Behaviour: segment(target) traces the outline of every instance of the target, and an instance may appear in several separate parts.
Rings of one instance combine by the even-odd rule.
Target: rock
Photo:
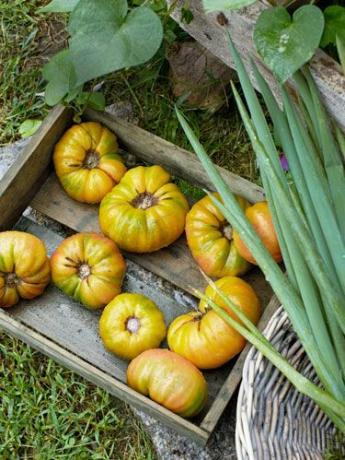
[[[185,101],[192,107],[197,108],[206,109],[213,113],[222,107],[226,101],[226,87],[234,74],[232,70],[198,43],[194,41],[190,41],[181,43],[176,42],[169,49],[167,57],[170,67],[170,75],[172,86],[172,90],[175,97],[186,97]]]
[[[18,141],[14,143],[0,148],[0,181],[4,175],[9,168],[13,163],[16,158],[22,154],[24,148],[27,144],[30,138],[26,138]]]
[[[151,437],[159,459],[162,460],[236,460],[235,437],[236,403],[234,399],[232,403],[224,413],[215,431],[211,437],[206,447],[201,447],[190,439],[177,434],[174,430],[169,428],[160,422],[143,412],[136,409],[134,411],[142,421]]]

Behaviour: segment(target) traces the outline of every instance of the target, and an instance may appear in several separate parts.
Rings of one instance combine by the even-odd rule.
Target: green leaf
[[[43,76],[48,82],[45,92],[45,99],[47,104],[51,106],[55,105],[64,99],[65,96],[72,91],[76,90],[76,76],[73,64],[72,65],[71,56],[69,50],[63,50],[55,55],[48,64],[45,65],[43,69]]]
[[[337,5],[333,5],[326,8],[324,11],[325,26],[320,45],[322,48],[330,44],[336,45],[336,36],[342,36],[345,41],[345,8],[341,6]]]
[[[262,12],[255,26],[254,35],[254,40],[257,51],[263,59],[266,64],[273,72],[281,83],[285,82],[288,78],[292,76],[300,67],[311,59],[319,45],[324,26],[324,20],[322,12],[318,7],[311,5],[307,5],[299,8],[292,16],[281,6],[270,8]]]
[[[78,96],[77,101],[79,104],[84,104],[95,110],[100,111],[104,111],[105,107],[105,97],[103,93],[99,92],[83,92]]]
[[[38,129],[42,123],[42,120],[27,119],[22,123],[21,124],[19,128],[19,134],[20,134],[22,138],[26,138],[32,136]]]
[[[77,4],[78,4],[79,0],[52,0],[49,4],[45,6],[38,9],[39,14],[40,13],[54,13],[69,12],[73,11]]]
[[[336,38],[336,42],[337,50],[339,58],[340,63],[341,63],[344,74],[345,74],[345,35],[337,35]]]
[[[187,24],[190,24],[194,18],[194,16],[191,10],[188,8],[183,7],[181,10],[181,21]]]
[[[158,50],[163,38],[163,29],[159,17],[150,8],[144,7],[136,8],[127,14],[127,1],[123,0],[81,0],[70,17],[69,31],[72,36],[70,40],[70,51],[76,71],[78,84],[81,84],[89,80],[123,68],[141,64],[149,60]]]
[[[239,9],[249,5],[255,3],[256,0],[203,0],[203,5],[206,12],[217,11],[230,10]]]

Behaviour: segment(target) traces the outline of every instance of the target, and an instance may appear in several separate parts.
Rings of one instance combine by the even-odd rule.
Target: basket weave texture
[[[239,460],[321,460],[325,451],[335,444],[335,428],[328,418],[312,400],[298,392],[288,380],[258,351],[253,346],[247,356],[243,370],[243,379],[240,387],[237,406],[236,443],[237,455]],[[273,345],[296,369],[315,383],[319,383],[315,372],[295,333],[282,306],[276,312],[263,332]]]

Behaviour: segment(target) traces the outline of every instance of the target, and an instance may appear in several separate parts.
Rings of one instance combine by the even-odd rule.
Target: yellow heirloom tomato
[[[51,257],[52,279],[55,285],[59,288],[66,294],[87,307],[91,309],[97,309],[102,308],[121,292],[121,287],[125,272],[126,266],[124,259],[113,241],[103,236],[96,233],[78,233],[64,240],[55,251]]]
[[[134,359],[129,365],[127,372],[127,381],[129,386],[142,394],[147,395],[152,399],[172,411],[184,417],[191,417],[199,413],[205,405],[207,398],[207,384],[202,374],[192,363],[180,356],[166,349],[153,349],[144,352]]]
[[[116,136],[107,128],[96,122],[86,122],[73,126],[67,130],[55,147],[53,158],[56,173],[63,187],[68,195],[77,201],[89,203],[99,203],[106,194],[118,183],[125,172],[126,168],[121,157],[118,154],[118,146]]]
[[[140,166],[128,171],[117,186],[102,200],[100,207],[100,225],[103,232],[117,243],[119,247],[127,251],[140,253],[156,251],[174,242],[184,232],[185,218],[189,208],[187,200],[178,187],[170,181],[170,175],[161,167],[157,165],[148,167]]]
[[[250,264],[241,256],[236,248],[232,238],[232,228],[212,201],[209,196],[206,196],[193,205],[187,216],[186,221],[186,232],[187,242],[194,259],[203,271],[208,275],[214,277],[221,277],[229,275],[240,275],[245,273],[250,268]],[[250,203],[243,198],[238,196],[237,200],[244,210]],[[217,199],[221,199],[218,193],[213,194]]]
[[[102,313],[99,324],[100,335],[106,348],[113,353],[125,359],[129,360],[134,358],[144,351],[153,348],[159,347],[166,334],[166,328],[163,315],[154,302],[140,294],[128,293],[124,293],[119,295],[108,304]]]
[[[6,231],[0,233],[0,307],[7,308],[17,304],[20,298],[27,299],[32,299],[42,294],[50,279],[50,265],[44,244],[40,239],[29,233],[17,231]]]
[[[207,306],[206,301],[201,301],[199,305],[200,312],[193,311],[178,317],[170,324],[168,331],[168,340],[169,348],[189,360],[201,369],[210,369],[219,367],[237,355],[245,346],[245,339],[234,329],[218,316],[216,312]],[[260,305],[259,300],[251,286],[240,278],[229,276],[216,281],[217,287],[228,296],[230,300],[242,310],[255,325],[260,317]],[[221,307],[225,309],[233,318],[237,317],[228,307],[212,287],[208,285],[205,294]]]

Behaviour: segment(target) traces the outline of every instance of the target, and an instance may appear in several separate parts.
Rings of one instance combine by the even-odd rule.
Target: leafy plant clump
[[[69,43],[68,48],[56,54],[43,69],[43,76],[48,82],[45,93],[45,97],[47,104],[52,106],[63,101],[67,103],[76,100],[80,103],[86,103],[97,109],[102,109],[104,105],[104,97],[98,93],[90,93],[83,90],[84,84],[93,79],[108,74],[117,70],[142,64],[150,60],[160,47],[163,36],[163,28],[159,17],[153,9],[145,6],[140,6],[129,10],[127,0],[71,0],[53,0],[50,4],[40,9],[41,12],[70,12],[68,25]]]
[[[294,81],[299,94],[300,112],[296,110],[284,86],[280,86],[284,109],[280,109],[268,85],[253,63],[253,71],[273,124],[275,132],[284,151],[289,165],[289,172],[287,176],[280,163],[280,157],[266,119],[247,72],[237,51],[230,40],[231,53],[235,63],[247,105],[248,111],[233,85],[233,91],[245,126],[256,154],[262,180],[281,248],[286,269],[286,275],[263,245],[238,204],[233,194],[223,180],[181,113],[177,111],[180,122],[190,142],[222,198],[223,203],[210,194],[211,199],[239,234],[253,255],[288,314],[294,328],[319,377],[322,388],[316,386],[301,375],[280,355],[238,308],[226,296],[219,294],[239,317],[243,324],[239,324],[207,297],[207,302],[233,327],[260,350],[300,391],[313,399],[331,419],[341,432],[345,433],[345,244],[345,215],[343,201],[345,194],[345,176],[341,152],[344,145],[344,135],[338,130],[338,143],[333,135],[326,112],[321,101],[315,84],[307,68],[295,74]]]

